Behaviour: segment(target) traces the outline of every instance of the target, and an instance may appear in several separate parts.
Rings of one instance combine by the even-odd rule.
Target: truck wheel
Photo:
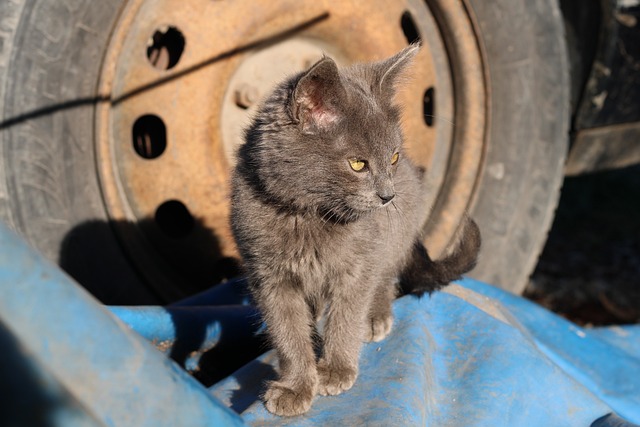
[[[113,304],[169,302],[237,274],[236,252],[228,225],[228,178],[236,146],[259,98],[282,76],[309,65],[326,53],[344,64],[383,58],[420,39],[423,44],[413,76],[399,98],[406,106],[404,122],[411,156],[426,169],[433,182],[433,209],[425,228],[425,241],[433,254],[446,252],[467,210],[478,220],[484,239],[481,261],[472,275],[520,293],[545,241],[559,193],[567,144],[569,88],[563,26],[558,6],[553,0],[446,1],[346,2],[213,2],[162,0],[40,2],[25,0],[0,3],[0,217],[104,302]]]

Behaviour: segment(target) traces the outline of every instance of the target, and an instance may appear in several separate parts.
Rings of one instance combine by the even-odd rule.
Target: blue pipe
[[[33,361],[31,372],[46,371],[49,382],[53,381],[59,399],[49,399],[56,404],[41,415],[51,425],[162,426],[239,426],[244,424],[241,418],[210,395],[204,387],[146,341],[131,330],[84,290],[76,285],[55,266],[46,261],[4,225],[0,224],[0,328],[4,341],[20,343],[16,351],[30,356]],[[1,397],[25,391],[9,389],[7,381],[0,381]],[[67,423],[58,416],[63,413],[71,414],[65,419],[79,421]],[[59,398],[72,395],[77,401]]]
[[[190,372],[198,372],[202,367],[200,362],[204,354],[219,346],[230,348],[237,347],[253,341],[257,347],[256,335],[261,324],[256,309],[250,306],[236,305],[234,306],[221,306],[201,307],[197,306],[141,307],[109,307],[110,311],[139,334],[151,342],[162,352],[170,356]]]

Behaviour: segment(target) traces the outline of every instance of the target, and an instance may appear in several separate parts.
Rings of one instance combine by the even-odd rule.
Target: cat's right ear
[[[391,98],[395,91],[394,87],[420,50],[421,45],[419,42],[410,45],[388,59],[375,63],[372,66],[376,74],[376,81],[378,88],[378,93],[382,94],[385,98]]]
[[[298,81],[294,90],[291,108],[292,115],[303,133],[312,134],[331,129],[342,119],[340,105],[346,96],[346,91],[342,83],[337,65],[331,58],[325,57],[309,69]]]

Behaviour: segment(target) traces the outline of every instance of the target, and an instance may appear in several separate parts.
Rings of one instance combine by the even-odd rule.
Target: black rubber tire
[[[111,229],[99,189],[93,140],[94,106],[99,100],[96,95],[100,67],[108,39],[123,2],[118,0],[101,1],[77,0],[67,2],[25,0],[0,2],[0,218],[24,236],[48,258],[63,265],[66,270],[103,302],[113,304],[139,304],[156,302],[157,298],[143,285],[124,255]]]
[[[475,22],[484,62],[489,101],[489,118],[488,145],[472,212],[482,230],[483,244],[480,262],[472,276],[517,293],[522,292],[541,252],[554,216],[564,176],[564,164],[568,148],[570,111],[570,90],[568,57],[562,17],[557,0],[466,0],[468,10]]]
[[[116,239],[103,204],[96,170],[93,138],[94,106],[101,101],[96,92],[102,60],[111,31],[123,5],[123,0],[50,2],[20,1],[0,2],[0,218],[23,235],[50,259],[57,262],[102,301],[111,304],[141,304],[158,302],[159,298],[141,280]],[[484,240],[481,262],[473,275],[515,292],[522,290],[545,241],[557,201],[568,139],[569,107],[568,64],[561,16],[555,0],[468,0],[467,6],[477,25],[479,43],[483,51],[490,105],[489,143],[472,213],[482,229]]]

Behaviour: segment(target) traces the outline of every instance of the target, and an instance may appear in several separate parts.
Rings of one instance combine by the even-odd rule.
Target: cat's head
[[[350,221],[367,212],[384,207],[393,202],[396,192],[394,177],[399,164],[404,161],[399,109],[393,103],[395,89],[400,77],[419,49],[418,45],[412,45],[386,60],[340,69],[331,58],[325,57],[306,71],[283,83],[265,102],[247,133],[247,143],[240,150],[239,155],[245,170],[253,176],[255,185],[270,198],[294,209],[313,210],[334,221]]]

